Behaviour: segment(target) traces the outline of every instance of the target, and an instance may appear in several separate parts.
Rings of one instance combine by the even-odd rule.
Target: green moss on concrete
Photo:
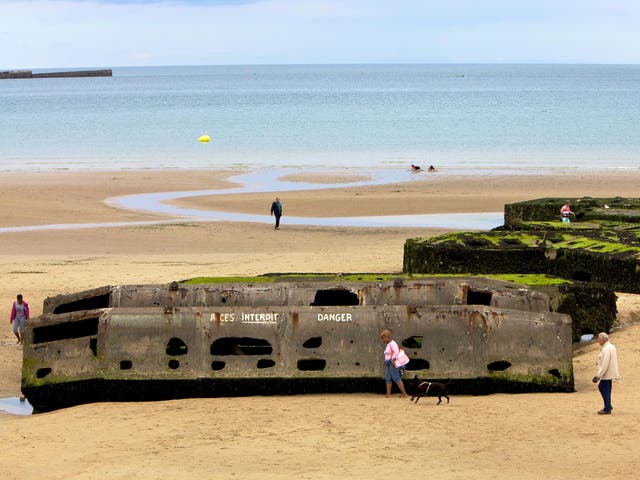
[[[307,281],[317,281],[364,282],[384,282],[393,281],[398,279],[406,281],[433,278],[440,278],[463,279],[471,277],[492,279],[514,283],[527,286],[550,286],[571,283],[571,281],[554,276],[538,274],[492,274],[480,275],[468,272],[459,274],[449,274],[445,273],[435,274],[382,273],[358,273],[328,276],[327,274],[294,274],[248,277],[198,277],[180,282],[182,284],[241,283],[251,283],[285,281],[291,281],[303,279]]]
[[[81,376],[77,375],[65,375],[58,373],[54,376],[47,376],[43,378],[37,378],[35,370],[34,370],[32,375],[24,375],[25,370],[23,366],[22,386],[27,385],[31,387],[36,387],[45,385],[56,384],[62,384],[75,381],[85,379]]]
[[[609,197],[603,198],[584,197],[580,198],[542,198],[505,205],[505,222],[508,227],[515,221],[555,221],[560,223],[559,210],[567,199],[571,202],[572,209],[576,214],[575,219],[579,221],[608,220],[623,221],[627,223],[637,223],[640,219],[638,213],[640,209],[640,198]]]
[[[553,286],[573,283],[571,281],[554,276],[539,274],[488,274],[482,276],[489,278],[516,283],[519,284],[529,286]]]
[[[609,239],[613,240],[614,236],[612,235],[607,236],[604,240],[599,240],[587,237],[575,235],[571,235],[563,242],[553,245],[558,248],[569,248],[600,252],[601,253],[625,253],[634,256],[640,256],[640,246],[626,245],[619,242],[605,240]]]
[[[270,277],[265,276],[263,277],[259,277],[197,277],[186,280],[179,282],[182,284],[204,284],[227,283],[233,283],[235,282],[242,283],[273,282],[274,280]]]
[[[537,247],[551,243],[557,248],[570,248],[596,251],[602,253],[624,253],[635,256],[640,256],[640,246],[621,242],[620,235],[613,231],[604,231],[596,233],[591,229],[585,229],[585,233],[581,234],[572,228],[567,228],[567,233],[560,232],[526,231],[519,231],[465,232],[453,233],[425,239],[410,239],[416,246],[425,245],[440,245],[444,246],[514,248],[523,247]]]
[[[473,232],[458,232],[425,239],[410,239],[405,242],[403,270],[408,273],[435,274],[439,273],[462,274],[504,274],[537,273],[572,279],[603,282],[618,290],[633,293],[640,292],[640,246],[639,227],[615,230],[545,230]]]

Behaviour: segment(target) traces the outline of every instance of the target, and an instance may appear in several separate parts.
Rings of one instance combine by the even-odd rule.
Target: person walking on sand
[[[562,223],[570,223],[570,215],[574,215],[574,212],[571,211],[570,204],[569,200],[567,200],[560,210],[561,219]]]
[[[22,345],[24,335],[25,325],[25,321],[30,318],[29,309],[27,302],[23,301],[23,295],[18,294],[15,301],[13,302],[10,319],[10,324],[12,324],[12,329],[17,338],[17,343]]]
[[[279,229],[280,220],[283,211],[281,202],[280,201],[279,197],[276,197],[273,203],[272,203],[270,212],[275,218],[275,230]]]
[[[601,347],[598,357],[598,370],[596,376],[592,378],[593,383],[598,383],[598,387],[604,403],[604,408],[596,412],[599,414],[610,414],[613,408],[611,404],[612,380],[620,380],[618,368],[617,350],[615,346],[609,342],[608,336],[605,332],[598,333],[598,343]]]
[[[385,329],[379,334],[380,338],[386,345],[384,352],[385,378],[386,384],[386,397],[391,397],[392,382],[395,382],[401,392],[402,399],[407,397],[407,395],[401,377],[404,367],[409,361],[409,359],[404,351],[400,349],[396,342],[392,339],[390,331]]]

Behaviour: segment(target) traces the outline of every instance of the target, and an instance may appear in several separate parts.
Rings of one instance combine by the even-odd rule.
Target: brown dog
[[[415,403],[417,403],[420,398],[424,396],[429,397],[433,397],[437,396],[439,400],[436,404],[440,404],[443,396],[447,399],[448,404],[450,400],[447,394],[447,386],[450,382],[450,379],[446,384],[435,382],[421,381],[416,375],[414,378],[414,394],[411,398],[412,402],[416,397]]]

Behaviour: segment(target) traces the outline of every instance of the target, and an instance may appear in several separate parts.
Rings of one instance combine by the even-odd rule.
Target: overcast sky
[[[103,67],[159,65],[343,63],[640,63],[640,1],[634,0],[243,0],[155,0],[36,0],[0,0],[0,69],[68,67]]]

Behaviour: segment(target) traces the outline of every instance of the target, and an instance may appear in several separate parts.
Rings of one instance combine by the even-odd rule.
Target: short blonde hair
[[[382,338],[387,338],[385,337],[391,338],[391,333],[389,330],[385,329],[386,330],[381,331],[379,335],[381,339]]]

